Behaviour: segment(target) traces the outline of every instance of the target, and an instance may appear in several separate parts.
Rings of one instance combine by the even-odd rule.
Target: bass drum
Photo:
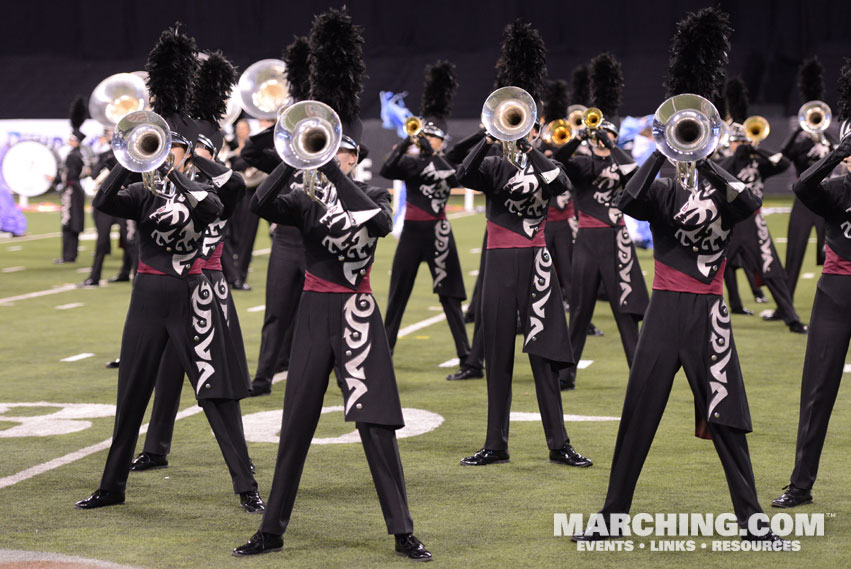
[[[0,165],[0,171],[5,185],[13,192],[24,197],[34,197],[45,193],[53,186],[59,173],[59,160],[55,152],[43,143],[32,140],[27,140],[16,143],[7,150]]]

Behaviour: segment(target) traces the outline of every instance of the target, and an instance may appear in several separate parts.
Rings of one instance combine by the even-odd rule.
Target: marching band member
[[[599,128],[581,130],[576,138],[555,155],[561,160],[573,185],[572,193],[578,212],[578,227],[573,257],[573,279],[570,302],[570,337],[575,359],[581,358],[601,282],[609,300],[620,334],[628,365],[632,363],[638,338],[638,324],[646,310],[648,296],[643,274],[621,212],[613,204],[637,166],[631,156],[615,145],[619,131],[613,121],[619,110],[623,81],[620,64],[610,53],[604,53],[592,59],[590,71],[592,104],[602,111],[603,119]],[[571,367],[562,378],[562,388],[571,389],[575,384],[576,367]],[[590,140],[592,153],[571,156],[581,140],[587,136]]]
[[[174,167],[166,163],[158,169],[166,187],[173,184],[175,196],[168,198],[147,189],[144,182],[122,187],[130,172],[121,166],[115,166],[96,196],[94,206],[109,214],[137,221],[140,257],[122,340],[119,373],[117,411],[112,443],[98,490],[88,498],[77,502],[77,508],[88,509],[124,503],[125,487],[138,434],[155,382],[161,358],[167,347],[173,347],[219,442],[232,477],[234,490],[245,504],[248,497],[255,511],[263,510],[241,429],[238,400],[247,394],[247,386],[231,382],[230,375],[234,370],[220,312],[214,305],[218,293],[200,271],[202,260],[198,256],[207,226],[221,215],[223,207],[213,185],[193,183],[180,171],[196,127],[184,114],[196,65],[194,40],[182,34],[176,28],[164,31],[148,58],[148,87],[153,96],[153,109],[165,117],[172,132]]]
[[[75,263],[78,253],[79,234],[83,231],[85,218],[84,210],[85,202],[85,194],[80,183],[80,179],[83,175],[84,163],[80,146],[86,136],[79,130],[86,118],[86,106],[82,97],[78,97],[72,104],[70,111],[70,118],[72,133],[68,140],[71,150],[65,160],[64,176],[62,182],[61,201],[62,257],[54,260],[54,264]]]
[[[251,397],[270,394],[274,375],[288,368],[295,318],[305,279],[305,261],[302,237],[297,227],[277,224],[273,226],[271,249],[266,276],[265,309],[257,367],[251,387]],[[286,64],[289,92],[294,102],[308,99],[310,90],[308,61],[310,50],[307,37],[297,36],[283,53],[283,59]],[[251,166],[268,174],[282,162],[274,148],[272,134],[273,126],[253,136],[246,143],[241,157]]]
[[[440,61],[426,67],[424,89],[421,107],[421,134],[407,138],[395,146],[385,161],[380,173],[385,178],[403,180],[407,187],[405,221],[393,259],[385,323],[391,353],[395,346],[404,311],[411,294],[420,263],[426,262],[432,275],[432,290],[437,294],[447,319],[461,365],[465,363],[470,347],[461,307],[461,303],[466,297],[462,271],[454,238],[445,210],[451,189],[458,185],[454,168],[443,155],[442,150],[448,129],[446,121],[451,113],[452,99],[457,88],[453,64],[446,61]],[[408,151],[415,143],[420,151],[412,156]]]
[[[378,240],[393,229],[389,192],[352,180],[350,175],[357,162],[362,130],[358,108],[364,70],[361,29],[353,24],[347,12],[331,9],[315,18],[310,37],[310,98],[331,105],[342,121],[343,142],[334,158],[319,168],[328,181],[316,189],[315,200],[303,188],[304,177],[287,164],[280,164],[255,193],[251,209],[272,222],[299,228],[304,240],[306,266],[305,289],[298,307],[286,390],[278,456],[270,496],[261,526],[246,544],[233,549],[236,557],[282,550],[306,456],[319,419],[330,372],[334,370],[345,399],[345,419],[356,423],[373,477],[389,533],[396,535],[396,553],[420,561],[431,560],[431,555],[413,533],[395,432],[404,422],[388,344],[375,298],[371,294],[369,274]]]
[[[728,254],[733,258],[740,253],[743,268],[764,280],[778,307],[772,316],[762,316],[767,320],[784,320],[791,332],[805,334],[808,328],[801,322],[793,304],[786,276],[762,213],[758,211],[746,221],[737,225],[732,233]],[[765,179],[784,172],[792,163],[780,153],[771,153],[757,146],[758,140],[752,141],[746,136],[744,124],[747,118],[748,101],[746,87],[739,77],[727,81],[726,96],[729,113],[733,121],[730,138],[730,156],[719,161],[719,166],[750,186],[753,192],[762,198]]]
[[[481,326],[487,365],[488,419],[486,440],[482,449],[461,461],[461,465],[480,466],[509,461],[508,437],[517,314],[519,310],[524,335],[524,349],[529,355],[551,461],[574,466],[587,467],[593,463],[573,449],[566,432],[557,375],[559,369],[573,364],[561,294],[544,238],[547,204],[550,198],[569,189],[570,183],[562,169],[530,144],[537,132],[534,128],[517,145],[523,153],[522,167],[516,166],[505,157],[486,156],[492,143],[489,136],[480,141],[467,157],[458,171],[458,179],[465,186],[484,193],[487,200],[487,250],[482,285]],[[519,20],[505,28],[501,59],[497,65],[497,86],[514,86],[526,90],[534,99],[541,90],[546,63],[544,42],[537,30]]]
[[[653,235],[655,272],[652,297],[648,306],[630,374],[611,468],[607,496],[601,512],[608,531],[611,514],[629,513],[635,487],[669,397],[675,374],[683,366],[695,399],[697,436],[711,437],[726,474],[737,520],[743,528],[752,514],[763,512],[758,502],[745,434],[751,430],[751,421],[728,312],[723,299],[722,278],[731,229],[758,209],[762,200],[751,188],[708,160],[698,162],[694,187],[686,189],[678,179],[655,178],[666,158],[657,149],[629,181],[617,204],[623,212],[637,219],[649,221]],[[730,28],[727,15],[716,8],[707,8],[691,14],[678,24],[672,47],[667,84],[668,96],[690,93],[702,96],[711,101],[728,56]],[[613,536],[590,529],[573,537],[575,541],[593,541]],[[781,539],[770,533],[761,537],[748,535],[744,538],[774,541]]]
[[[847,168],[851,165],[851,64],[847,58],[839,79],[839,120],[844,121],[842,131],[844,136],[834,150],[804,172],[792,188],[798,199],[815,214],[825,219],[825,263],[815,294],[803,370],[798,431],[794,469],[784,493],[771,503],[776,507],[787,508],[813,502],[811,490],[816,478],[830,418],[836,400],[851,339],[851,227],[851,173],[825,180],[842,161]]]

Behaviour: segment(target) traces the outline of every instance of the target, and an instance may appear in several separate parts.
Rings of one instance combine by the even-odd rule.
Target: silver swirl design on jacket
[[[445,169],[438,169],[435,163],[435,159],[432,159],[418,175],[424,180],[420,185],[420,191],[425,197],[429,198],[433,213],[438,214],[442,211],[450,194],[451,187],[447,180],[455,174],[455,170],[451,168]]]
[[[771,268],[774,258],[771,248],[771,237],[765,220],[761,213],[757,212],[753,217],[757,230],[757,234],[762,264],[762,270],[763,274],[767,273]]]
[[[154,222],[155,226],[151,233],[151,237],[156,245],[171,253],[172,268],[178,274],[184,274],[190,267],[197,253],[198,243],[201,233],[197,230],[188,208],[184,203],[186,199],[180,194],[173,200],[166,201],[166,203],[149,215],[149,219]]]
[[[319,221],[328,229],[328,234],[322,238],[322,244],[330,253],[344,257],[343,272],[344,276],[348,282],[354,285],[359,281],[360,271],[369,265],[376,247],[378,238],[370,235],[368,230],[364,225],[356,223],[355,216],[343,208],[342,204],[338,198],[336,189],[333,185],[329,185],[322,200],[330,205]]]
[[[730,315],[723,298],[717,298],[711,307],[709,317],[711,327],[709,341],[710,365],[709,363],[710,379],[709,383],[712,394],[707,413],[707,419],[711,419],[715,409],[728,395],[728,380],[726,370],[732,356],[732,331],[730,323]]]
[[[229,325],[228,299],[229,295],[229,287],[226,279],[223,274],[219,271],[219,275],[213,283],[213,290],[217,298],[221,313],[223,315],[225,324]]]
[[[193,358],[199,376],[196,386],[196,393],[199,393],[206,382],[215,372],[210,351],[210,346],[215,336],[212,315],[214,298],[211,284],[204,278],[200,278],[191,293],[192,325],[195,335],[198,339],[194,341]]]
[[[504,206],[508,212],[522,217],[523,232],[530,238],[534,237],[538,229],[545,220],[548,206],[548,201],[544,199],[540,186],[540,181],[530,162],[525,168],[516,172],[506,183],[503,188],[507,195],[504,201]]]
[[[552,257],[545,246],[544,247],[536,250],[532,288],[532,301],[530,305],[529,320],[530,324],[529,331],[525,337],[524,346],[535,340],[537,335],[546,328],[546,317],[545,308],[552,291],[551,287],[552,281]]]
[[[371,350],[372,340],[370,334],[370,320],[376,308],[375,298],[370,294],[352,294],[344,305],[344,327],[343,334],[344,354],[342,367],[344,374],[344,380],[349,392],[345,407],[346,414],[368,390],[364,370],[364,364]]]
[[[213,254],[216,247],[222,240],[225,234],[225,229],[227,222],[227,220],[216,219],[215,221],[207,226],[203,232],[203,237],[201,245],[201,256],[206,259],[210,257]]]
[[[444,219],[436,222],[435,227],[434,246],[435,256],[434,260],[435,274],[433,282],[433,288],[437,288],[446,277],[448,273],[446,263],[448,256],[451,231],[451,227],[448,221]]]
[[[634,263],[634,252],[629,234],[625,226],[618,229],[616,238],[618,267],[618,282],[620,289],[619,305],[626,304],[627,298],[631,293],[633,289],[631,282],[631,273]]]

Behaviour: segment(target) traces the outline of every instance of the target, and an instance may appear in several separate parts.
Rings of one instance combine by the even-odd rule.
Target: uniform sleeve
[[[703,160],[697,164],[698,172],[703,175],[710,184],[726,196],[727,212],[731,214],[736,222],[745,219],[750,216],[762,206],[762,199],[752,191],[749,185],[742,182],[721,167],[710,160]]]
[[[790,159],[785,156],[781,153],[772,153],[760,148],[755,149],[758,162],[758,169],[763,180],[781,173],[790,167],[792,163]]]
[[[131,172],[120,165],[116,165],[101,185],[92,202],[93,207],[107,214],[126,219],[138,220],[140,214],[142,202],[142,194],[135,191],[128,191],[124,186]]]
[[[380,171],[381,176],[388,179],[403,180],[409,179],[415,176],[421,170],[421,166],[418,160],[405,154],[410,145],[407,138],[394,146],[384,163]]]
[[[272,172],[281,162],[281,160],[274,148],[273,131],[274,127],[270,127],[250,137],[246,142],[239,156],[249,165],[267,174]]]
[[[223,210],[219,219],[229,219],[244,193],[245,187],[244,181],[241,176],[223,164],[205,158],[200,156],[193,156],[193,161],[196,167],[200,171],[211,180],[213,186],[218,187],[218,194],[223,206]]]
[[[487,193],[494,191],[494,179],[489,165],[491,161],[485,162],[484,159],[488,151],[488,143],[483,137],[479,142],[467,156],[457,171],[457,177],[459,182],[465,187]]]
[[[367,222],[367,227],[371,235],[379,237],[383,237],[390,233],[393,227],[392,212],[392,198],[387,190],[380,188],[368,188],[367,194],[373,202],[381,208],[381,212]]]
[[[575,136],[563,145],[554,151],[553,158],[558,161],[566,165],[567,161],[569,161],[579,147],[583,142],[581,138]]]
[[[260,185],[251,200],[250,205],[251,211],[261,217],[271,222],[301,227],[301,208],[297,199],[291,199],[286,196],[297,193],[292,191],[291,180],[297,170],[281,162]]]
[[[461,165],[473,147],[483,139],[485,138],[486,134],[485,129],[480,129],[471,135],[461,140],[451,147],[446,153],[446,158],[452,165]]]
[[[380,205],[371,199],[370,195],[358,186],[349,176],[345,175],[333,160],[332,161],[319,168],[336,188],[338,198],[351,219],[355,225],[367,227],[371,234],[378,236],[384,236],[392,230],[392,215],[385,213]]]
[[[171,170],[168,175],[168,179],[174,183],[176,190],[186,198],[193,219],[202,225],[206,226],[213,222],[222,214],[223,204],[212,185],[203,185],[193,181],[177,170]]]
[[[655,179],[665,160],[664,156],[657,150],[650,156],[631,178],[617,198],[616,207],[626,214],[636,219],[650,221],[655,216],[659,209],[657,202],[661,194],[667,193],[673,195],[672,189],[661,180]]]
[[[823,181],[847,155],[847,150],[846,146],[851,147],[851,141],[841,143],[836,149],[805,171],[793,186],[793,190],[797,197],[812,211],[816,214],[831,220],[839,219],[851,221],[851,213],[842,207],[844,203],[847,207],[851,190],[851,173],[839,178]]]
[[[563,165],[546,157],[542,152],[535,148],[532,148],[527,155],[533,170],[543,182],[542,189],[542,196],[548,200],[552,197],[559,195],[572,190],[572,185],[564,169]]]
[[[83,168],[83,160],[78,152],[70,152],[66,159],[66,179],[70,181],[79,181]]]

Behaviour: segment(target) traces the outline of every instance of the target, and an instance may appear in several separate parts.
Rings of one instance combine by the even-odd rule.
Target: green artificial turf
[[[692,567],[847,567],[851,562],[851,442],[851,396],[847,387],[840,390],[814,491],[815,503],[797,511],[827,513],[825,537],[802,538],[800,553],[722,553],[699,549],[712,538],[698,538],[696,552],[664,553],[649,551],[652,538],[636,538],[633,552],[582,552],[566,537],[553,537],[553,512],[592,514],[603,504],[618,422],[569,422],[566,427],[577,450],[595,460],[592,469],[573,469],[549,463],[541,422],[514,422],[511,426],[511,464],[466,469],[457,462],[483,445],[486,416],[485,381],[446,382],[444,376],[455,369],[437,366],[456,355],[446,322],[439,322],[398,340],[394,358],[402,405],[441,414],[445,421],[436,430],[399,441],[416,533],[436,556],[432,567]],[[359,444],[313,445],[282,552],[250,559],[232,559],[229,551],[256,532],[261,518],[241,511],[216,443],[202,413],[177,421],[169,468],[130,475],[126,505],[91,511],[74,510],[73,504],[97,488],[106,455],[104,450],[0,490],[0,549],[40,550],[101,559],[145,568],[400,567],[408,562],[394,556],[362,450]],[[23,402],[115,404],[117,371],[103,365],[117,356],[130,293],[129,283],[118,283],[92,290],[76,289],[0,305],[0,403]],[[781,493],[793,465],[805,337],[789,333],[783,324],[734,314],[733,323],[755,430],[748,438],[761,503],[771,515],[770,500]],[[638,485],[632,512],[722,513],[732,510],[724,475],[711,442],[694,438],[694,403],[684,375],[680,374]],[[598,303],[594,322],[606,335],[588,340],[583,358],[595,363],[578,373],[577,390],[563,394],[565,413],[619,417],[628,371],[617,331],[607,303]],[[61,245],[56,237],[32,240],[0,239],[0,269],[23,266],[25,270],[0,274],[0,299],[83,281],[95,244],[85,239],[76,265],[52,265]],[[113,417],[88,419],[92,426],[73,433],[40,437],[0,438],[0,479],[107,439],[112,433]],[[246,310],[263,304],[268,254],[255,256],[248,282],[254,290],[234,293],[251,370],[256,368],[263,312]],[[475,279],[484,219],[481,213],[452,220],[469,295]],[[424,264],[402,322],[403,327],[440,314]],[[538,412],[532,376],[518,339],[512,411]],[[384,312],[395,238],[381,241],[371,279],[380,308]],[[277,444],[249,442],[262,496],[267,496],[274,467]],[[802,270],[817,277],[800,280],[794,304],[806,323],[820,270],[811,244]],[[284,383],[277,383],[271,396],[242,401],[243,415],[281,409]],[[354,430],[338,412],[322,416],[317,436],[331,438]],[[28,214],[30,236],[59,231],[59,213]],[[0,412],[0,434],[16,426],[7,416],[31,416],[54,411],[43,406]],[[774,239],[786,237],[787,213],[767,216]],[[116,246],[104,266],[103,279],[114,275],[120,265],[120,251]],[[743,277],[739,285],[745,305],[757,311],[774,305],[756,305]],[[332,379],[324,405],[341,405],[343,399]],[[653,280],[651,252],[638,251],[649,284]],[[261,222],[256,249],[269,248],[266,222]],[[191,389],[183,389],[181,409],[195,406]],[[73,363],[58,360],[83,352],[96,355]],[[786,243],[776,243],[782,260]],[[789,201],[773,201],[765,205],[789,205]],[[57,310],[75,302],[83,306]]]

